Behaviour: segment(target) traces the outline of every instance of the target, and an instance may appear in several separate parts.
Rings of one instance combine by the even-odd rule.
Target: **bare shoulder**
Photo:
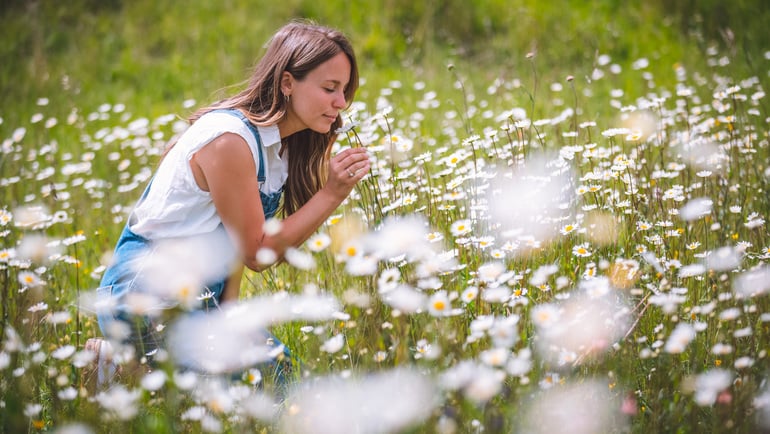
[[[245,180],[252,177],[256,178],[255,170],[256,166],[248,144],[240,135],[233,133],[224,133],[213,140],[193,155],[190,160],[190,166],[197,183],[204,191],[209,191],[217,180],[224,181],[231,181],[237,179]]]

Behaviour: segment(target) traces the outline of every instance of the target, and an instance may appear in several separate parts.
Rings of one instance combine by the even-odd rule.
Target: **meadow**
[[[3,58],[0,119],[0,285],[3,322],[0,337],[0,426],[3,432],[460,432],[770,432],[770,338],[770,239],[767,232],[770,128],[765,88],[770,77],[770,48],[757,32],[766,13],[754,11],[754,2],[736,1],[731,31],[713,31],[722,10],[703,6],[699,28],[678,19],[691,10],[666,11],[667,1],[632,8],[619,2],[535,6],[536,2],[480,2],[467,11],[463,2],[426,3],[394,1],[366,3],[384,14],[364,14],[360,3],[288,1],[284,12],[258,2],[180,5],[164,2],[74,2],[71,9],[41,2],[10,4],[1,13]],[[82,348],[87,338],[97,336],[95,289],[130,209],[147,184],[168,141],[186,128],[185,116],[242,80],[270,31],[292,16],[311,17],[349,32],[361,56],[363,82],[357,100],[347,109],[335,152],[349,146],[367,147],[374,169],[318,232],[265,273],[247,272],[239,301],[198,318],[184,315],[205,294],[182,291],[188,277],[213,258],[207,246],[174,245],[185,267],[163,271],[169,282],[162,294],[173,305],[160,315],[171,342],[158,367],[93,392],[83,378],[93,357]],[[251,363],[260,348],[250,346],[248,336],[267,325],[300,362],[287,389]],[[205,375],[178,369],[175,360],[194,358],[208,369]],[[238,12],[238,7],[266,8],[258,18]],[[219,25],[206,20],[214,13],[227,14]]]

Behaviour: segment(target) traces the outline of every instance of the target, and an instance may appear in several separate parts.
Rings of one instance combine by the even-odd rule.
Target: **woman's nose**
[[[339,92],[335,98],[333,102],[335,108],[343,109],[347,106],[346,101],[346,99],[344,93],[340,92]]]

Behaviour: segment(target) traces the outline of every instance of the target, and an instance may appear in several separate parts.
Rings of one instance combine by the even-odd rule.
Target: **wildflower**
[[[510,348],[519,341],[518,327],[517,326],[520,320],[519,316],[514,314],[503,318],[496,318],[490,329],[488,331],[489,336],[491,337],[494,345],[501,348]]]
[[[576,226],[572,224],[568,224],[561,227],[560,232],[563,235],[567,235],[567,234],[571,233],[577,229],[577,226]]]
[[[471,224],[469,220],[458,220],[451,225],[451,232],[455,237],[465,235],[471,232],[472,228],[471,229]]]
[[[512,290],[511,297],[513,299],[518,299],[527,295],[528,292],[526,288],[519,287]]]
[[[16,258],[16,250],[12,248],[8,248],[4,249],[0,249],[0,263],[7,263],[13,259]]]
[[[722,369],[714,369],[698,375],[695,381],[695,394],[694,399],[696,403],[701,406],[710,406],[715,403],[720,392],[726,389],[732,384],[733,376],[729,371]]]
[[[490,251],[490,256],[495,259],[504,259],[506,256],[506,252],[500,249],[494,249]]]
[[[438,346],[432,344],[425,339],[419,339],[414,348],[415,353],[414,358],[418,360],[424,358],[428,360],[432,360],[436,358],[440,353]]]
[[[743,273],[736,278],[733,286],[736,294],[745,297],[751,297],[763,294],[770,291],[770,267],[766,266],[762,266]]]
[[[103,392],[96,395],[96,401],[106,410],[119,419],[124,420],[128,420],[134,417],[138,412],[137,402],[140,395],[139,390],[128,390],[122,385],[118,384]]]
[[[719,315],[719,319],[723,321],[731,321],[736,319],[740,316],[741,312],[741,310],[736,307],[732,307],[734,308],[729,308],[722,311]]]
[[[463,291],[460,298],[465,303],[469,303],[476,299],[478,295],[479,291],[478,287],[474,286],[470,286],[463,290]]]
[[[760,227],[764,225],[765,221],[765,219],[759,216],[759,214],[755,212],[752,212],[747,218],[747,220],[745,224],[744,224],[748,229],[752,229]]]
[[[78,395],[78,391],[73,387],[68,387],[66,388],[61,390],[57,392],[57,394],[58,398],[63,400],[64,401],[71,401],[75,399]]]
[[[711,212],[713,205],[713,201],[708,198],[697,198],[691,200],[679,210],[679,216],[685,221],[692,221],[707,215]]]
[[[309,270],[314,269],[316,265],[314,260],[311,255],[300,250],[295,248],[288,248],[285,252],[284,257],[287,263],[301,270]]]
[[[36,304],[31,306],[27,309],[28,311],[33,313],[35,312],[44,311],[48,309],[48,305],[44,302],[40,302]]]
[[[739,370],[742,369],[746,369],[752,367],[754,364],[754,359],[750,357],[746,356],[742,357],[740,357],[734,361],[734,367]]]
[[[558,388],[552,386],[560,381],[557,374],[551,374],[539,383],[542,391],[535,395],[532,403],[523,415],[521,428],[517,431],[543,434],[557,432],[570,432],[576,434],[619,432],[627,431],[625,419],[619,417],[616,413],[622,407],[618,395],[612,391],[607,383],[597,380],[589,380],[575,384],[564,385]]]
[[[763,247],[760,251],[760,255],[759,257],[763,259],[767,259],[770,258],[770,246],[765,246],[767,247]],[[2,251],[0,251],[0,262],[3,262],[2,257]]]
[[[376,363],[380,363],[386,360],[387,358],[387,352],[383,351],[379,351],[374,354],[373,359]]]
[[[263,227],[263,232],[264,230],[265,235],[271,236],[275,236],[280,232],[282,227],[282,221],[276,218],[269,218],[265,223]]]
[[[42,405],[29,403],[30,404],[26,404],[23,412],[25,416],[29,418],[33,418],[38,416],[42,410]]]
[[[546,373],[544,377],[540,380],[539,385],[541,389],[549,389],[560,382],[560,375],[557,373],[550,372],[552,373]]]
[[[540,328],[549,328],[558,322],[560,315],[558,307],[552,304],[544,303],[546,304],[541,304],[533,308],[531,315],[534,325]]]
[[[25,288],[36,288],[41,286],[47,283],[39,277],[36,273],[28,271],[19,272],[18,279],[20,284]]]
[[[280,418],[278,432],[307,433],[322,431],[332,433],[350,432],[353,427],[356,432],[402,432],[431,416],[437,403],[435,387],[430,378],[422,373],[404,368],[344,379],[334,376],[317,379],[305,387],[299,388],[286,398],[286,410]]]
[[[71,316],[69,312],[65,311],[60,311],[58,312],[54,312],[47,315],[46,318],[47,321],[52,324],[63,324],[71,322]]]
[[[436,292],[429,298],[428,305],[428,311],[431,315],[436,316],[445,316],[451,313],[451,303],[447,295],[446,291],[441,290]]]
[[[373,257],[360,255],[352,257],[348,260],[345,266],[345,271],[349,274],[355,276],[365,276],[372,275],[377,272],[377,260]]]
[[[341,334],[337,334],[323,343],[320,348],[321,351],[326,352],[332,354],[337,352],[341,350],[345,342],[344,335]]]
[[[400,271],[396,268],[389,268],[384,270],[380,275],[377,281],[377,285],[379,293],[384,293],[389,291],[395,288],[399,283],[401,279],[401,275]]]
[[[397,217],[387,217],[377,231],[371,232],[363,238],[365,251],[370,253],[378,258],[388,260],[405,254],[409,260],[417,260],[434,255],[434,249],[426,240],[428,224],[423,217],[415,215]]]
[[[74,354],[76,350],[75,346],[69,345],[64,346],[60,347],[55,350],[51,353],[51,357],[59,360],[63,360],[68,358]]]
[[[397,287],[383,296],[383,301],[393,308],[405,313],[413,313],[422,310],[425,306],[427,302],[426,296],[420,292],[417,291],[408,285],[402,284]]]
[[[13,213],[16,227],[28,229],[36,229],[44,227],[51,217],[47,207],[40,205],[27,205],[16,209]]]
[[[578,257],[587,257],[591,255],[591,252],[588,247],[588,243],[583,243],[581,244],[573,247],[572,251],[573,255],[577,256]]]
[[[506,363],[510,354],[510,349],[503,347],[502,348],[498,347],[487,350],[482,351],[479,356],[480,360],[484,363],[490,366],[500,367]]]
[[[13,214],[5,209],[1,209],[3,210],[0,210],[0,226],[5,226],[10,222],[11,222],[13,218]]]
[[[685,323],[679,323],[673,331],[666,342],[663,350],[672,354],[679,354],[683,352],[689,344],[695,337],[696,333],[692,325]]]
[[[648,222],[643,221],[639,221],[636,223],[636,227],[638,231],[646,231],[652,228],[652,225]]]
[[[323,250],[328,247],[331,243],[331,238],[328,234],[322,233],[317,233],[310,237],[306,242],[308,248],[313,252],[319,252]]]
[[[678,275],[683,278],[697,276],[704,274],[706,271],[706,267],[702,264],[693,264],[684,266],[679,269]]]
[[[344,262],[352,258],[359,257],[363,254],[363,246],[361,241],[356,239],[348,240],[342,247],[340,254],[340,259]]]
[[[156,391],[160,389],[166,383],[167,377],[165,371],[161,370],[155,370],[143,376],[141,380],[141,384],[142,388],[148,391]]]
[[[523,376],[530,372],[533,365],[529,348],[524,348],[517,353],[514,357],[510,358],[507,364],[506,369],[509,374],[513,376]]]
[[[716,344],[712,346],[711,351],[712,354],[717,355],[724,355],[731,354],[733,351],[733,346],[728,344],[720,343],[716,343]]]
[[[654,305],[662,307],[663,312],[667,314],[671,314],[675,312],[678,306],[686,301],[686,297],[682,295],[674,293],[658,293],[650,297],[649,302]]]
[[[741,253],[736,249],[728,246],[726,247],[722,247],[710,252],[706,259],[706,267],[711,270],[720,271],[728,271],[740,267],[741,263]]]

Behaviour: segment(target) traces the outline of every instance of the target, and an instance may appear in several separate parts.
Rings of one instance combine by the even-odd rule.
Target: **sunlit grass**
[[[98,335],[91,296],[129,209],[150,177],[166,142],[185,127],[174,114],[151,116],[138,107],[112,102],[76,108],[63,114],[42,96],[29,116],[12,125],[3,122],[0,207],[0,281],[2,285],[1,418],[9,431],[73,428],[78,432],[124,430],[163,432],[191,431],[322,430],[477,432],[518,431],[554,432],[568,424],[576,432],[626,432],[695,431],[704,425],[716,431],[752,432],[770,427],[767,348],[770,240],[767,233],[768,125],[763,77],[735,75],[725,55],[714,48],[706,55],[707,73],[681,62],[669,78],[653,75],[647,56],[624,62],[600,55],[590,77],[565,73],[551,82],[537,82],[537,56],[525,58],[519,76],[479,83],[458,67],[446,74],[450,86],[396,79],[368,89],[344,116],[348,124],[335,149],[361,145],[369,150],[374,168],[333,217],[283,264],[262,273],[247,273],[239,303],[207,316],[204,324],[178,323],[181,308],[165,312],[164,322],[187,347],[169,347],[169,362],[94,394],[84,388],[83,375],[92,357],[82,349],[86,338]],[[295,390],[282,391],[269,376],[238,363],[251,333],[264,324],[274,324],[273,331],[302,363]],[[200,376],[175,369],[173,359],[194,357],[218,375]],[[622,90],[628,81],[645,83],[643,94]],[[176,111],[184,112],[197,103],[180,99]],[[214,337],[223,347],[191,345]]]

